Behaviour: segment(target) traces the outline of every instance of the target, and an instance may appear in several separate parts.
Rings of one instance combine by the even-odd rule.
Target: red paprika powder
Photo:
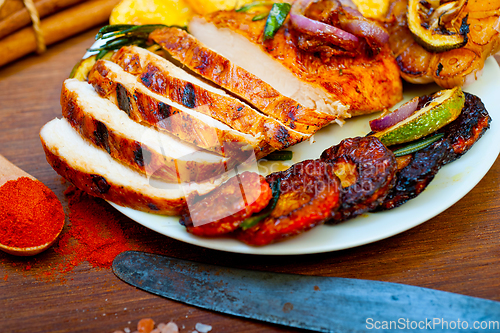
[[[6,182],[0,189],[0,243],[7,246],[20,248],[33,247],[43,245],[53,240],[59,233],[64,225],[65,217],[64,211],[61,203],[52,191],[39,181],[31,179],[27,177],[22,177]]]
[[[84,192],[71,185],[65,193],[68,199],[70,227],[61,237],[55,250],[68,258],[65,271],[69,271],[74,267],[85,261],[89,262],[94,267],[107,268],[111,267],[113,259],[120,253],[131,249],[132,248],[123,232],[121,224],[121,217],[119,213],[113,211],[105,201],[90,196]]]

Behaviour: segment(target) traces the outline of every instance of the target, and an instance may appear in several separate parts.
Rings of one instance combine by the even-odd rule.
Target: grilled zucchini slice
[[[414,38],[422,47],[431,52],[442,52],[461,47],[467,44],[468,40],[469,26],[467,22],[467,16],[460,19],[462,13],[467,4],[467,0],[460,0],[447,2],[436,0],[409,0],[407,12],[408,26]]]

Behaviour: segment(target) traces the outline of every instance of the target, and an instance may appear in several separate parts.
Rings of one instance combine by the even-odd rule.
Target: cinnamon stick
[[[46,45],[50,45],[100,24],[108,21],[111,12],[114,6],[118,4],[120,0],[91,0],[72,7],[48,17],[41,22],[41,27]],[[4,65],[36,50],[36,46],[35,33],[31,27],[27,27],[0,40],[0,66]]]
[[[31,24],[31,19],[29,13],[27,9],[23,7],[2,20],[0,23],[0,39],[26,26]],[[61,10],[67,7],[77,4],[87,0],[39,0],[34,4],[37,10],[40,18],[45,17]]]
[[[20,0],[6,0],[4,4],[0,9],[0,20],[2,20],[7,17],[24,8],[23,2]]]
[[[4,5],[0,8],[0,20],[3,20],[11,15],[12,15],[26,7],[25,6],[23,0],[5,0],[5,1]],[[42,0],[33,0],[35,4]]]

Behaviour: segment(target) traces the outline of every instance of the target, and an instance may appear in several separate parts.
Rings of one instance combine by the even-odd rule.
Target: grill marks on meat
[[[57,173],[71,182],[77,187],[94,196],[108,200],[120,205],[147,212],[166,215],[178,215],[186,206],[185,192],[190,198],[205,194],[217,187],[224,179],[218,179],[213,182],[205,182],[187,185],[182,189],[179,184],[159,182],[160,186],[152,186],[146,177],[119,163],[103,150],[87,143],[71,126],[65,119],[54,119],[48,123],[41,129],[40,136],[47,160]]]
[[[291,129],[307,134],[312,134],[335,119],[335,115],[320,113],[313,109],[305,107],[296,101],[282,94],[260,78],[244,69],[217,52],[204,45],[194,37],[183,30],[176,28],[165,28],[151,33],[150,38],[156,42],[174,58],[182,63],[195,73],[216,84],[245,100],[265,114],[281,122]]]
[[[378,210],[388,210],[399,206],[421,193],[432,180],[440,168],[444,165],[452,162],[460,157],[468,151],[481,137],[488,128],[491,121],[490,117],[482,102],[478,97],[465,92],[465,103],[461,113],[458,118],[438,131],[445,134],[442,138],[429,146],[417,152],[405,157],[406,160],[398,172],[396,184]],[[419,100],[419,104],[418,108],[420,108],[430,100],[430,96],[422,96]]]
[[[189,205],[187,210],[183,212],[180,221],[181,224],[186,226],[187,231],[198,236],[206,236],[211,237],[224,235],[235,231],[243,221],[254,213],[259,212],[267,206],[272,196],[272,192],[265,178],[256,173],[250,172],[245,172],[240,175],[233,177],[221,186],[206,196]]]
[[[121,93],[127,95],[127,107],[122,106],[133,120],[159,129],[176,136],[180,139],[196,146],[242,161],[246,160],[251,152],[255,152],[258,158],[274,149],[264,142],[262,137],[255,137],[232,129],[223,123],[173,102],[149,90],[136,80],[134,76],[123,71],[120,66],[106,60],[99,60],[89,74],[89,81],[100,95],[107,98],[120,107],[117,91],[125,91]]]
[[[210,86],[206,84],[177,67],[169,61],[146,50],[135,46],[122,47],[111,59],[126,71],[137,76],[144,85],[152,91],[165,97],[172,101],[180,104],[218,120],[238,131],[256,136],[263,135],[268,144],[277,149],[283,149],[307,139],[311,136],[287,127],[273,118],[264,115],[238,100],[228,95],[223,91]]]
[[[374,136],[350,138],[342,140],[339,144],[324,151],[320,158],[333,166],[333,172],[340,178],[342,183],[341,196],[341,207],[335,212],[333,212],[332,217],[329,223],[338,223],[375,209],[386,197],[393,186],[396,180],[397,163],[393,153]]]
[[[318,160],[307,160],[296,164],[285,171],[271,174],[266,179],[271,185],[280,178],[280,195],[275,207],[269,216],[254,226],[245,230],[239,229],[236,235],[238,239],[250,245],[262,246],[300,234],[324,222],[338,207],[340,203],[339,179],[332,171],[331,167],[325,162]]]
[[[73,79],[69,79],[64,82],[61,96],[62,114],[75,129],[85,138],[108,153],[115,159],[139,172],[165,181],[177,183],[195,181],[200,182],[223,174],[228,166],[225,158],[190,146],[170,136],[139,124],[132,120],[109,101],[100,97],[89,84]]]
[[[219,11],[207,15],[202,18],[196,17],[189,23],[189,30],[196,38],[238,65],[258,76],[283,94],[292,97],[307,107],[314,107],[320,112],[337,114],[344,118],[354,115],[369,113],[387,108],[398,102],[402,97],[402,84],[399,74],[399,70],[388,46],[381,47],[381,52],[372,57],[365,55],[353,58],[340,56],[336,57],[326,64],[318,57],[297,47],[296,38],[292,33],[288,21],[279,29],[274,38],[263,41],[262,34],[265,21],[252,21],[252,14],[229,11]],[[249,48],[253,48],[252,56],[243,58],[234,45],[242,36]],[[291,72],[296,84],[292,87],[288,75],[285,80],[285,72]],[[290,90],[293,95],[283,93],[279,86]],[[338,108],[328,108],[337,103]],[[341,106],[348,107],[347,113]],[[259,52],[259,62],[255,61]],[[316,101],[316,105],[308,105]],[[235,57],[229,57],[230,52]]]

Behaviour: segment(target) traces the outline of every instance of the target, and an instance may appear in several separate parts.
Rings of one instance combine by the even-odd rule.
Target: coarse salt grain
[[[200,323],[198,323],[195,325],[195,329],[199,332],[202,333],[206,333],[212,330],[212,326]]]
[[[161,329],[161,333],[178,333],[179,331],[177,324],[173,323],[175,322],[170,322]]]

